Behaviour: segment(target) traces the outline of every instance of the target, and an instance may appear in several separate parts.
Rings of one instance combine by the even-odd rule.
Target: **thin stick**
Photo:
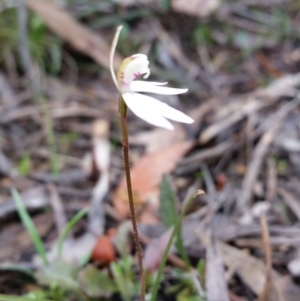
[[[260,301],[266,301],[270,292],[273,280],[272,273],[272,262],[271,255],[270,242],[269,231],[266,219],[264,212],[260,217],[260,221],[262,236],[263,249],[264,249],[266,265],[266,282],[264,286],[263,290],[258,299]]]
[[[281,291],[277,285],[275,280],[273,276],[272,267],[272,253],[270,245],[270,234],[265,214],[263,212],[260,216],[260,223],[262,235],[262,239],[263,249],[265,254],[266,270],[266,281],[263,289],[259,297],[258,296],[258,301],[265,301],[271,299],[282,301],[286,301],[285,300]]]
[[[135,244],[138,259],[138,263],[140,271],[141,277],[141,301],[145,301],[145,294],[146,286],[145,275],[143,267],[142,254],[142,250],[139,237],[136,218],[135,209],[132,190],[130,170],[129,153],[128,134],[126,118],[127,112],[127,107],[125,103],[121,97],[119,103],[119,116],[120,126],[122,134],[122,140],[123,150],[124,164],[126,179],[128,195],[130,210],[131,219],[133,228],[133,233]]]

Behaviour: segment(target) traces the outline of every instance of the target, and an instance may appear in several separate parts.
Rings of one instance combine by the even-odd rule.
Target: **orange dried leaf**
[[[175,167],[178,162],[193,145],[194,142],[189,141],[182,143],[173,145],[169,147],[159,151],[145,155],[131,170],[131,176],[134,199],[134,202],[136,206],[144,205],[146,202],[155,209],[157,209],[159,205],[159,186],[163,174],[170,173]],[[129,214],[129,207],[125,174],[113,196],[113,203],[116,209],[122,216],[127,217]]]

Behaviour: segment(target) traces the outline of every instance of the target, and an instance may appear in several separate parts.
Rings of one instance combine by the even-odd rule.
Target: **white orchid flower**
[[[144,92],[165,95],[177,95],[187,92],[188,89],[181,89],[166,87],[162,86],[168,83],[163,83],[135,80],[139,77],[143,75],[143,78],[148,78],[150,74],[149,63],[148,57],[144,54],[136,54],[124,59],[119,68],[116,77],[113,67],[113,59],[119,34],[122,27],[118,27],[112,46],[110,56],[110,67],[113,80],[124,101],[134,114],[149,123],[153,125],[171,130],[175,129],[168,119],[189,124],[195,121],[180,111],[175,109],[164,103],[154,98],[137,92]]]

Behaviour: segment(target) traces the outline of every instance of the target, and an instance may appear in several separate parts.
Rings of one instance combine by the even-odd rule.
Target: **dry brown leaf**
[[[28,233],[21,224],[19,224],[15,223],[6,224],[4,229],[0,233],[1,248],[0,255],[0,261],[1,263],[10,261],[14,258],[18,258],[27,248],[32,248],[32,242]],[[53,227],[53,218],[51,213],[42,213],[32,219],[37,229],[38,233],[41,237],[45,236]]]
[[[225,277],[225,273],[222,258],[220,254],[219,247],[215,242],[210,236],[209,242],[207,246],[206,253],[206,296],[208,301],[222,300],[223,301],[229,301],[228,289]]]
[[[157,209],[159,205],[158,197],[159,195],[159,186],[163,174],[171,172],[184,154],[192,147],[194,143],[190,141],[173,145],[163,150],[146,155],[131,169],[131,176],[134,199],[134,202],[136,206],[144,205],[147,201],[152,208]],[[113,203],[116,209],[122,216],[127,217],[129,213],[128,197],[127,193],[126,178],[124,176],[116,190],[113,197]]]
[[[48,194],[46,189],[42,186],[38,186],[40,187],[36,187],[29,189],[21,194],[21,197],[25,206],[27,210],[34,210],[42,208],[50,204],[49,194]],[[2,201],[0,205],[0,220],[17,211],[17,209],[13,199],[8,199],[3,201]]]
[[[298,94],[298,90],[297,87],[299,86],[300,82],[300,73],[295,73],[297,74],[292,74],[286,75],[272,82],[271,84],[264,88],[259,89],[255,91],[254,92],[254,97],[258,98],[275,99],[280,99],[284,97],[294,97]]]
[[[229,114],[222,119],[216,122],[209,125],[205,130],[201,132],[199,139],[200,144],[204,144],[206,143],[223,131],[231,126],[244,119],[245,117],[255,113],[256,112],[266,105],[267,104],[260,101],[262,100],[252,100],[239,106],[238,110],[235,110],[235,112],[229,113],[230,111],[225,109]]]
[[[157,270],[162,260],[165,250],[172,235],[173,230],[173,226],[166,231],[158,238],[152,239],[146,248],[143,261],[145,270],[150,271],[148,272],[153,272]]]
[[[149,153],[155,152],[166,148],[174,144],[182,142],[186,140],[186,133],[183,128],[181,124],[174,124],[175,129],[172,131],[166,129],[158,128],[151,130],[153,131],[148,131],[139,133],[134,136],[130,137],[130,142],[135,144],[142,145],[146,145],[146,152]]]
[[[241,297],[237,295],[232,292],[229,292],[230,300],[233,301],[248,301],[242,297]]]
[[[188,0],[190,1],[182,0],[173,0],[172,2],[171,0],[173,10],[181,13],[185,13],[189,15],[200,17],[205,17],[209,15],[215,11],[219,6],[221,1],[217,0]]]
[[[104,216],[103,201],[109,189],[109,169],[111,157],[110,143],[107,137],[109,136],[109,126],[108,121],[100,119],[94,122],[93,129],[93,164],[100,173],[98,177],[97,182],[94,187],[92,191],[92,196],[90,201],[89,216],[89,229],[95,234],[99,236],[103,233],[105,221]]]
[[[265,264],[260,260],[246,253],[246,252],[225,244],[219,242],[219,247],[225,264],[231,269],[236,272],[243,281],[256,295],[260,295],[264,288],[264,286],[267,280],[267,268]],[[270,289],[267,301],[298,301],[300,293],[300,288],[294,284],[289,276],[283,276],[273,270],[272,272],[274,279],[274,284],[270,288]]]
[[[174,144],[181,143],[187,140],[188,134],[187,129],[186,131],[185,126],[177,122],[174,126],[174,131],[170,131],[165,129],[159,128],[154,129],[151,131],[142,132],[130,137],[130,143],[140,145],[144,145],[146,148],[146,152],[149,153],[164,149]],[[198,131],[205,115],[215,107],[216,103],[216,99],[210,99],[187,113],[188,117],[189,116],[196,121],[193,124],[189,125],[189,130],[191,134],[194,131]]]
[[[110,47],[98,34],[94,33],[79,23],[68,13],[60,9],[50,2],[35,0],[27,0],[27,6],[41,17],[50,29],[59,36],[71,44],[74,48],[90,57],[104,67],[109,68],[109,57]],[[114,55],[114,62],[116,67],[120,65],[121,61],[121,57],[117,54]]]
[[[160,220],[159,215],[158,217],[157,212],[153,212],[153,210],[146,210],[149,208],[142,208],[144,209],[143,211],[139,213],[138,220],[141,223],[149,225],[155,225],[159,224]]]

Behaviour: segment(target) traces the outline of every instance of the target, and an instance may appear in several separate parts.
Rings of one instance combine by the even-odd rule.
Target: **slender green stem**
[[[166,263],[169,252],[174,238],[179,231],[180,229],[181,223],[186,211],[195,197],[199,195],[205,193],[201,190],[198,190],[189,198],[184,207],[175,225],[174,226],[172,233],[166,248],[163,255],[158,271],[152,290],[151,294],[151,298],[150,301],[156,301],[156,298],[163,271],[164,268]]]
[[[129,203],[131,219],[133,228],[133,233],[135,244],[138,259],[138,263],[140,271],[141,279],[141,301],[145,301],[146,282],[145,275],[143,267],[142,254],[142,250],[139,238],[135,208],[133,199],[133,195],[131,181],[130,168],[129,153],[128,134],[126,118],[127,114],[127,107],[122,97],[120,97],[119,104],[119,117],[120,125],[122,136],[123,154],[124,160],[124,164],[126,179],[128,194]]]
[[[46,134],[47,142],[50,149],[50,163],[52,175],[55,178],[57,178],[59,171],[59,165],[57,157],[57,148],[55,136],[54,128],[51,115],[48,107],[46,99],[41,95],[37,97],[40,104],[41,105],[45,124],[44,123]]]
[[[58,242],[58,247],[57,249],[58,257],[61,257],[62,252],[63,244],[66,238],[70,232],[73,227],[87,214],[88,210],[85,208],[84,208],[81,210],[68,222],[60,236]]]

